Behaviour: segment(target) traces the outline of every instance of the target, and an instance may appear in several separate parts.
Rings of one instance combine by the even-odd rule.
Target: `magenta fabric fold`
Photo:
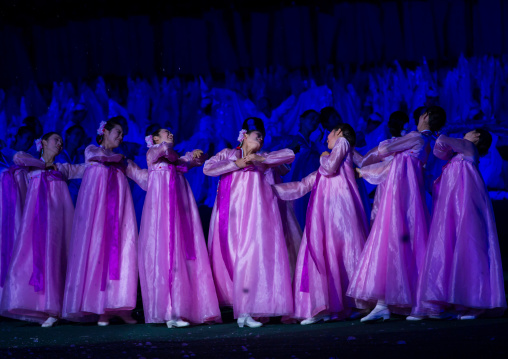
[[[48,192],[49,186],[48,181],[65,181],[65,178],[60,171],[42,171],[40,175],[41,181],[40,180],[39,190],[36,202],[36,209],[34,218],[32,220],[32,225],[39,230],[33,232],[32,242],[33,250],[33,270],[32,275],[29,281],[30,285],[34,286],[34,291],[39,292],[44,290],[44,274],[46,265],[45,260],[46,242],[48,215]]]
[[[14,234],[15,218],[15,210],[8,210],[6,211],[2,211],[2,240],[1,247],[2,251],[0,269],[0,287],[4,286],[11,257],[12,251],[12,246]],[[16,205],[16,201],[17,191],[14,190],[15,184],[14,172],[21,167],[18,166],[12,166],[2,174],[2,208],[7,209],[14,209]]]
[[[176,191],[176,187],[177,173],[181,173],[183,174],[188,172],[188,168],[184,165],[171,164],[169,167],[171,173],[169,185],[169,189],[172,198],[170,207],[169,208],[169,212],[170,218],[175,218],[176,214],[176,209],[178,209],[178,213],[185,213],[185,209],[183,205],[181,196],[177,196]],[[181,223],[181,231],[184,239],[184,248],[187,261],[188,260],[195,260],[196,258],[194,243],[192,239],[192,234],[191,225],[187,216],[183,216]],[[169,287],[171,292],[173,279],[172,275],[173,271],[175,252],[174,254],[176,239],[176,221],[172,221],[172,229],[170,232],[169,261]]]
[[[101,291],[105,291],[107,282],[107,275],[109,270],[109,280],[120,280],[119,257],[119,240],[120,236],[119,221],[119,209],[118,205],[119,201],[119,180],[118,176],[119,172],[125,173],[125,165],[118,163],[112,162],[104,164],[108,166],[108,182],[106,194],[107,198],[107,205],[105,221],[104,242],[107,248],[104,253],[103,270],[101,284]]]
[[[181,227],[182,234],[185,239],[183,243],[184,243],[186,259],[189,260],[196,260],[196,253],[194,245],[194,241],[192,239],[193,236],[192,225],[188,216],[183,216],[180,223]],[[176,195],[176,182],[177,178],[176,174],[171,177],[172,184],[170,184],[172,190],[173,202],[177,205],[179,213],[185,213],[186,209],[183,203],[183,198]],[[188,172],[188,168],[184,165],[176,165],[176,171],[180,173],[184,174]],[[175,235],[175,231],[172,231],[173,236]]]
[[[170,232],[169,251],[169,273],[168,277],[169,283],[169,292],[171,293],[172,289],[173,277],[174,255],[175,237],[175,220],[171,224],[172,227]],[[171,203],[174,204],[169,206],[169,218],[175,219],[175,215],[176,193],[176,177],[177,173],[176,168],[173,164],[169,168],[171,174],[170,179],[169,186],[169,190],[172,198]]]
[[[219,239],[221,252],[224,259],[226,268],[231,279],[233,279],[233,270],[230,256],[228,250],[228,236],[229,218],[230,196],[231,194],[232,172],[222,175],[219,184],[218,192],[219,194],[218,198],[219,216]]]
[[[317,255],[314,250],[312,245],[312,241],[308,240],[307,246],[305,252],[300,289],[301,292],[309,292],[309,269],[308,267],[309,253],[313,260],[316,264],[318,272],[322,273],[323,268],[319,268],[319,264],[321,261],[317,260]],[[317,186],[322,175],[318,172],[316,178],[312,191],[307,210],[305,229],[307,239],[313,238],[310,236],[311,230],[311,215],[313,212],[313,207],[315,199]]]

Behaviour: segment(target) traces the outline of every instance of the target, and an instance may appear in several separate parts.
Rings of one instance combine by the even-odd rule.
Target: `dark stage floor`
[[[275,322],[258,329],[240,328],[233,322],[210,326],[205,325],[187,328],[169,329],[162,325],[137,324],[130,325],[112,323],[109,327],[65,323],[53,328],[41,328],[35,324],[6,320],[0,321],[0,358],[27,357],[70,358],[159,358],[174,357],[178,358],[211,357],[227,358],[231,357],[252,358],[298,358],[311,357],[324,358],[369,357],[373,358],[388,357],[465,358],[508,358],[508,316],[495,319],[479,319],[471,321],[432,321],[408,322],[399,317],[384,323],[362,324],[359,320],[316,324],[308,326],[294,325],[285,325]]]

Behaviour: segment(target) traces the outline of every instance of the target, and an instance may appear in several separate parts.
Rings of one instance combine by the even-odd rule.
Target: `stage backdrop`
[[[281,65],[289,69],[321,67],[331,64],[375,64],[422,60],[455,61],[461,53],[467,56],[506,54],[508,49],[508,22],[508,1],[496,0],[430,0],[415,1],[335,2],[312,2],[313,5],[295,6],[277,4],[256,12],[241,7],[241,2],[232,2],[235,6],[213,10],[207,9],[192,17],[177,16],[169,10],[135,17],[133,11],[118,11],[123,17],[108,16],[115,10],[107,11],[104,17],[99,10],[87,16],[62,18],[57,14],[48,15],[53,9],[46,6],[70,5],[64,2],[47,1],[39,5],[28,20],[11,8],[4,10],[3,23],[0,27],[0,88],[33,80],[40,84],[49,84],[54,81],[68,80],[72,81],[106,75],[150,77],[154,75],[202,75]],[[309,0],[298,4],[312,4]]]

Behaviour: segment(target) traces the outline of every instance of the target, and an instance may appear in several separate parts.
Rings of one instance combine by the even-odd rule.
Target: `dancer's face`
[[[115,125],[115,127],[109,131],[109,130],[105,129],[104,132],[104,137],[103,144],[104,142],[104,147],[112,149],[113,148],[117,148],[121,143],[123,139],[123,131],[121,126],[119,125]]]
[[[264,139],[263,134],[259,131],[253,131],[249,134],[245,134],[244,137],[244,145],[248,146],[249,148],[254,149],[257,151],[260,150],[263,145],[264,141]]]
[[[62,151],[63,147],[63,140],[61,136],[57,134],[53,134],[47,139],[49,140],[44,140],[42,141],[43,151],[46,153],[51,153],[57,155]]]
[[[476,145],[478,144],[480,137],[480,133],[476,132],[476,130],[474,130],[469,132],[464,135],[464,139],[469,141]]]
[[[166,142],[172,144],[174,143],[174,137],[172,133],[169,130],[165,129],[161,129],[158,136],[154,136],[153,139],[153,140],[155,144],[159,144],[163,142]]]
[[[327,136],[328,149],[333,149],[338,138],[343,137],[342,130],[340,129],[336,130],[333,130],[333,131],[329,133],[328,138]]]

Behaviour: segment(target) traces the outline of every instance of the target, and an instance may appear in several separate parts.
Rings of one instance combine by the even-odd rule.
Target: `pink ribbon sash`
[[[317,190],[317,186],[320,180],[321,175],[318,171],[311,195],[306,213],[306,217],[305,230],[307,241],[304,257],[300,287],[300,292],[309,292],[309,255],[316,265],[318,272],[321,273],[325,271],[325,268],[320,268],[321,261],[319,261],[313,245],[314,240],[311,236],[311,225],[312,221],[311,218],[313,211],[314,203]]]
[[[170,177],[169,190],[171,194],[171,199],[169,205],[169,218],[173,219],[171,222],[169,248],[169,287],[171,292],[172,287],[174,262],[176,242],[176,208],[178,211],[180,228],[180,236],[182,240],[187,261],[196,259],[193,234],[191,229],[192,227],[189,216],[187,216],[187,209],[183,202],[183,194],[177,195],[176,190],[176,181],[179,181],[178,174],[181,173],[187,173],[188,169],[185,165],[169,164]]]
[[[103,236],[103,244],[105,245],[101,286],[101,292],[106,289],[108,274],[110,280],[120,280],[119,255],[120,248],[119,207],[120,198],[119,179],[119,174],[125,172],[125,165],[122,163],[111,162],[103,164],[108,167],[108,180],[106,193],[107,201],[106,215]]]
[[[34,286],[34,292],[44,291],[45,281],[44,277],[46,265],[45,261],[46,255],[46,240],[48,235],[47,224],[49,220],[48,211],[49,181],[65,181],[66,179],[61,172],[53,170],[47,170],[45,171],[41,171],[34,216],[31,223],[32,229],[32,243],[33,265],[33,271],[29,283],[30,285]],[[38,177],[32,177],[32,181]]]
[[[231,279],[233,278],[233,270],[230,256],[228,248],[228,239],[229,217],[230,198],[231,194],[232,172],[222,175],[219,183],[218,194],[219,225],[219,238],[221,253],[225,263],[226,268]]]

